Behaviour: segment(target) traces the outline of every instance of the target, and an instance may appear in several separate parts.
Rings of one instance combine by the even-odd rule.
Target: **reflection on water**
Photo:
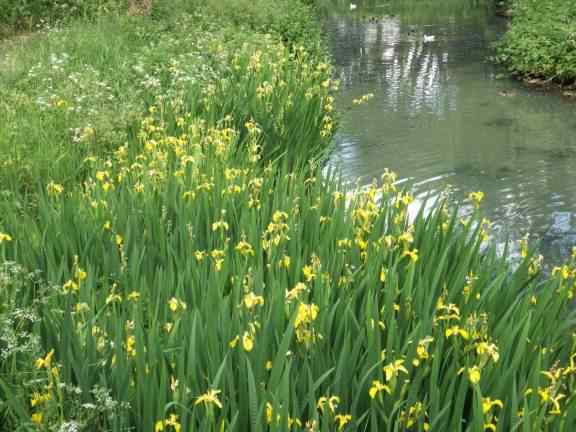
[[[505,23],[494,16],[489,6],[490,0],[467,1],[459,0],[403,0],[399,2],[359,2],[356,11],[329,9],[326,18],[333,49],[333,55],[342,84],[340,107],[351,107],[353,99],[367,93],[376,95],[370,103],[345,112],[332,161],[340,166],[347,177],[368,182],[388,167],[396,171],[414,186],[417,196],[436,196],[450,184],[456,189],[455,197],[460,198],[470,191],[481,190],[486,193],[485,208],[488,217],[496,222],[501,235],[517,238],[528,231],[543,240],[542,250],[554,259],[576,243],[576,121],[573,104],[555,95],[527,89],[509,79],[497,80],[498,71],[486,61],[492,43],[503,30]]]

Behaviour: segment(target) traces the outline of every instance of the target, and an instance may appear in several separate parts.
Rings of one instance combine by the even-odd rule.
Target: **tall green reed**
[[[53,155],[69,154],[69,163],[14,182],[0,203],[0,423],[5,430],[179,430],[571,430],[574,425],[574,313],[569,304],[574,288],[575,262],[556,269],[548,280],[539,273],[539,260],[523,245],[523,261],[514,268],[487,243],[487,224],[477,209],[468,219],[442,202],[410,219],[411,194],[396,189],[394,173],[386,172],[380,182],[360,191],[344,184],[335,173],[324,173],[318,165],[334,127],[331,71],[316,53],[280,45],[278,36],[240,35],[230,26],[203,39],[200,32],[181,40],[159,29],[150,46],[140,45],[142,26],[126,24],[146,71],[153,71],[163,91],[128,86],[133,75],[119,75],[140,105],[120,141],[86,142],[77,150],[57,149]],[[72,118],[65,116],[44,141],[43,150]],[[112,50],[109,56],[118,67],[127,53]],[[77,49],[89,55],[95,45],[80,41]],[[203,66],[201,75],[189,75],[185,65]],[[22,181],[33,198],[20,196]],[[36,170],[39,159],[30,159],[31,170]],[[192,39],[198,43],[193,50],[185,49]],[[30,200],[34,209],[16,203]],[[176,62],[164,62],[168,51]],[[480,193],[470,196],[479,205]],[[60,43],[73,45],[66,35]]]
[[[32,307],[41,319],[31,325],[44,347],[40,363],[29,357],[27,370],[3,366],[2,386],[7,397],[8,422],[29,425],[34,414],[42,414],[42,426],[76,421],[89,428],[175,430],[176,423],[186,430],[262,430],[358,428],[398,430],[431,428],[435,430],[529,429],[535,427],[568,430],[574,422],[572,313],[573,266],[558,269],[549,281],[538,279],[538,260],[529,255],[514,270],[491,248],[482,250],[486,226],[479,213],[463,221],[443,204],[409,222],[407,211],[411,195],[395,189],[393,173],[386,173],[381,184],[352,194],[336,179],[313,171],[287,170],[281,163],[261,164],[260,134],[246,124],[244,134],[232,127],[233,121],[214,122],[192,116],[170,116],[161,106],[143,122],[139,139],[118,150],[113,159],[90,158],[91,174],[83,185],[63,190],[51,183],[41,195],[37,215],[28,219],[8,211],[1,226],[14,239],[1,245],[4,256],[38,272],[40,281],[25,283],[14,297],[20,307]],[[103,390],[111,395],[108,411],[95,399]],[[50,398],[31,407],[28,399],[46,397]],[[45,355],[54,349],[48,368]]]

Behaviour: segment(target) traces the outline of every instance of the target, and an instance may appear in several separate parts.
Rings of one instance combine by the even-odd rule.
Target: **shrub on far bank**
[[[497,60],[508,67],[510,72],[528,78],[539,78],[553,81],[563,84],[573,84],[576,80],[576,1],[548,0],[539,1],[519,0],[514,3],[514,15],[510,28],[498,45]]]

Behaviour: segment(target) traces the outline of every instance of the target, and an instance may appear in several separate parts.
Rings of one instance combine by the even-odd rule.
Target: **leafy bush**
[[[534,77],[552,80],[565,84],[573,83],[576,79],[576,2],[561,0],[548,0],[540,1],[520,0],[514,3],[514,16],[511,26],[498,46],[498,54],[497,59],[508,67],[510,71],[521,76]]]

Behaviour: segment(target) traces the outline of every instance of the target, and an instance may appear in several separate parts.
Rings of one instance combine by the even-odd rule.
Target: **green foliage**
[[[9,205],[2,206],[0,257],[6,263],[3,278],[2,341],[6,358],[0,363],[0,382],[5,430],[40,419],[47,430],[74,424],[85,430],[152,430],[160,422],[176,422],[188,431],[247,430],[302,430],[315,423],[317,430],[336,430],[337,424],[351,416],[345,430],[422,430],[427,423],[434,430],[482,430],[485,424],[504,430],[528,427],[570,431],[575,425],[573,310],[569,301],[573,294],[576,262],[556,271],[550,280],[539,279],[538,259],[529,255],[514,269],[491,248],[483,251],[484,227],[479,211],[463,222],[441,203],[428,215],[421,213],[411,222],[407,216],[411,195],[395,190],[393,174],[386,174],[382,185],[352,192],[332,176],[316,171],[286,171],[281,161],[263,167],[256,156],[262,133],[245,124],[246,134],[232,127],[229,119],[213,119],[175,110],[168,99],[143,120],[138,139],[131,139],[111,157],[86,159],[88,178],[83,184],[62,186],[48,182],[40,186],[37,213],[20,213]],[[212,389],[218,402],[199,402]],[[19,351],[9,337],[29,342]]]
[[[4,26],[12,29],[17,29],[32,30],[36,24],[43,22],[41,21],[52,23],[56,21],[67,20],[78,17],[87,18],[93,18],[100,15],[124,10],[126,6],[126,0],[0,0],[0,26]]]
[[[0,129],[0,150],[4,155],[0,172],[0,184],[22,190],[33,190],[38,179],[49,177],[60,183],[82,179],[85,170],[76,162],[91,154],[102,154],[113,150],[136,132],[135,128],[148,106],[160,98],[170,98],[185,105],[189,111],[216,117],[234,114],[237,128],[251,118],[266,127],[266,158],[274,159],[289,148],[293,163],[296,155],[304,161],[326,148],[331,134],[321,137],[317,131],[319,122],[327,121],[321,95],[326,89],[318,87],[330,77],[329,65],[304,77],[306,67],[320,65],[319,51],[290,51],[282,41],[282,36],[270,28],[266,36],[253,30],[247,31],[233,22],[210,14],[185,13],[158,15],[154,11],[151,17],[131,17],[113,16],[89,24],[81,22],[31,38],[24,47],[17,45],[7,50],[6,58],[11,60],[0,80],[0,117],[6,119],[6,127]],[[247,65],[259,51],[262,57],[254,74],[245,74]],[[311,103],[301,102],[308,97]],[[204,97],[211,101],[204,104]],[[307,120],[301,123],[304,114]]]
[[[290,0],[280,0],[276,1],[262,0],[208,0],[205,5],[218,16],[233,20],[237,24],[247,27],[258,32],[273,32],[279,34],[284,41],[297,46],[302,45],[311,50],[317,50],[321,37],[321,29],[313,12],[313,6],[307,5],[303,2]]]
[[[172,431],[405,430],[574,430],[576,423],[574,312],[573,306],[576,258],[547,278],[540,274],[539,259],[522,247],[524,257],[515,268],[486,243],[486,224],[477,208],[464,220],[460,211],[437,202],[430,212],[409,216],[410,194],[396,189],[394,173],[385,173],[380,184],[356,191],[318,166],[335,127],[330,66],[320,58],[319,39],[311,40],[312,49],[299,48],[299,30],[287,45],[285,23],[296,19],[294,3],[273,3],[282,19],[253,8],[240,24],[233,4],[214,1],[198,10],[194,2],[185,2],[181,14],[157,3],[150,17],[114,17],[43,34],[9,50],[0,84],[0,114],[8,126],[0,129],[1,172],[0,211],[0,430]],[[475,193],[470,200],[479,205],[483,194]]]
[[[541,78],[558,82],[564,84],[572,84],[576,79],[576,2],[572,0],[548,0],[540,1],[520,0],[514,3],[514,16],[511,26],[498,46],[498,54],[497,59],[508,67],[510,71],[521,76]]]

